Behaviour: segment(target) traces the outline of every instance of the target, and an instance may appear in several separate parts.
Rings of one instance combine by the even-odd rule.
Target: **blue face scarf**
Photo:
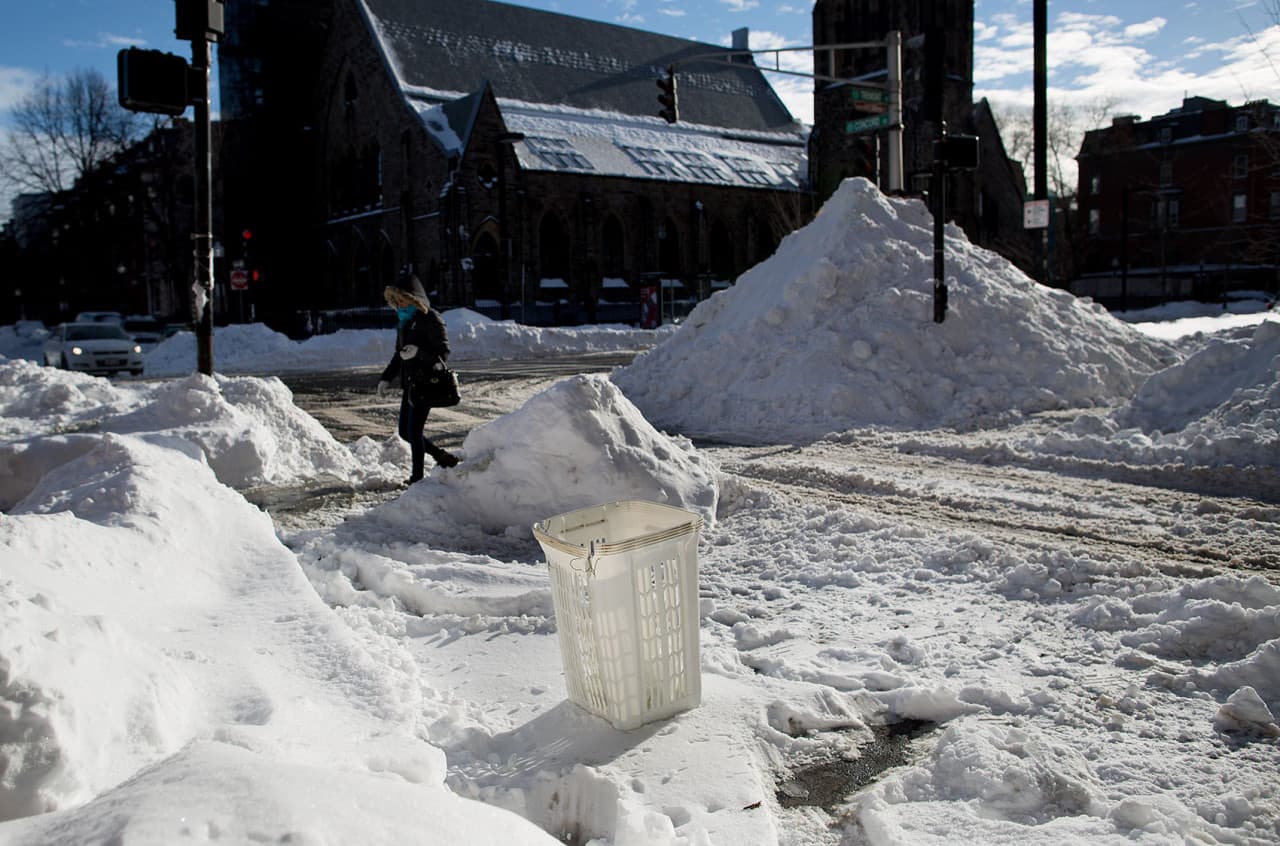
[[[418,309],[414,306],[408,306],[406,307],[397,307],[396,310],[398,317],[399,326],[403,328]]]

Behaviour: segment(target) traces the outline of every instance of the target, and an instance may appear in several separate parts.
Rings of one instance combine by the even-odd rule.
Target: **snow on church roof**
[[[403,88],[428,88],[462,94],[478,90],[487,79],[498,98],[639,116],[656,114],[656,81],[668,65],[679,63],[682,115],[694,123],[742,131],[794,131],[794,120],[756,65],[718,60],[689,61],[692,56],[728,52],[728,48],[531,8],[481,0],[358,0],[381,49]]]
[[[643,179],[779,189],[797,189],[803,184],[806,164],[805,148],[797,142],[785,145],[744,137],[729,137],[711,127],[669,128],[655,118],[651,125],[617,116],[602,121],[598,116],[544,112],[529,105],[500,103],[508,129],[526,136],[514,146],[522,167],[532,171],[572,172]]]
[[[445,152],[458,153],[466,146],[470,126],[463,114],[486,83],[492,88],[508,129],[526,136],[513,147],[524,170],[570,172],[641,179],[795,190],[805,183],[806,159],[803,128],[794,121],[756,66],[716,61],[691,62],[680,67],[682,122],[672,127],[656,116],[656,79],[662,68],[681,57],[725,48],[543,11],[478,0],[462,3],[433,0],[360,0],[365,16],[407,101]]]

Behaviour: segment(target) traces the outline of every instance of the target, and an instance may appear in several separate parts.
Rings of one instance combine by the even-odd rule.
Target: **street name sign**
[[[885,89],[854,87],[850,89],[851,97],[855,102],[878,103],[888,104],[889,100],[888,93]]]
[[[888,114],[882,114],[850,121],[846,123],[845,129],[846,133],[854,134],[876,130],[888,126],[890,122]]]

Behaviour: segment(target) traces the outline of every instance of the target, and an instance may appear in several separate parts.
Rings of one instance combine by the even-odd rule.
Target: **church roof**
[[[667,66],[697,54],[727,52],[727,48],[551,12],[484,0],[356,0],[362,3],[379,43],[402,88],[410,95],[453,99],[479,89],[487,79],[498,99],[637,116],[657,116],[657,80]],[[681,121],[722,129],[753,132],[797,132],[793,119],[759,69],[752,65],[702,60],[677,65]]]

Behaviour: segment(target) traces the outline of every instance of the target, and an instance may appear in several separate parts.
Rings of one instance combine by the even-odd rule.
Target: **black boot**
[[[450,468],[456,466],[460,460],[457,456],[441,448],[429,443],[426,450],[430,454],[437,465],[444,468]]]

